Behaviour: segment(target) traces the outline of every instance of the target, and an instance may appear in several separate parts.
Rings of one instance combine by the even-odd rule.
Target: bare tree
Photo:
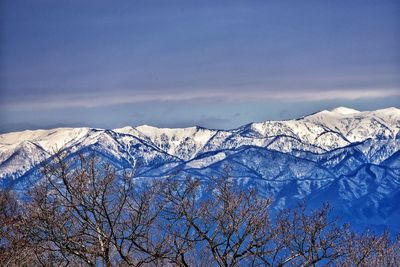
[[[330,207],[326,204],[320,209],[309,212],[304,204],[282,212],[275,218],[271,218],[270,211],[271,200],[262,197],[254,189],[237,186],[227,174],[220,178],[204,179],[171,177],[166,179],[136,182],[133,171],[116,171],[111,165],[101,162],[94,154],[74,156],[59,153],[43,167],[43,178],[30,192],[30,198],[19,201],[12,191],[0,190],[0,262],[6,266],[222,266],[320,266],[329,265],[352,266],[400,266],[400,240],[392,241],[388,233],[378,236],[371,233],[357,234],[350,231],[348,225],[341,225],[330,217]]]
[[[301,204],[296,208],[286,210],[279,215],[277,221],[277,228],[280,234],[279,237],[283,242],[286,252],[285,259],[281,261],[282,264],[289,263],[298,266],[316,266],[318,264],[328,265],[333,263],[342,256],[344,255],[343,247],[344,241],[348,233],[348,226],[338,226],[337,222],[329,218],[330,207],[327,203],[321,208],[313,211],[307,214],[305,204]]]
[[[15,193],[10,190],[0,190],[0,261],[2,266],[28,266],[35,259],[31,249],[31,246],[22,230],[23,208],[18,201]]]
[[[348,266],[373,267],[386,266],[391,267],[400,266],[400,236],[394,241],[390,241],[390,236],[388,232],[383,233],[382,235],[378,236],[370,232],[366,232],[362,234],[351,233],[346,241],[343,245],[345,249],[346,256],[340,259],[339,263],[343,266]]]
[[[158,247],[151,238],[151,225],[157,217],[159,212],[159,207],[152,202],[155,191],[144,188],[135,187],[131,175],[126,172],[119,176],[110,165],[99,162],[95,156],[84,156],[68,158],[61,153],[54,160],[44,166],[43,171],[45,179],[31,192],[32,200],[29,205],[30,215],[27,230],[32,240],[42,251],[51,252],[51,259],[68,266],[71,262],[93,266],[101,265],[108,266],[115,264],[140,265],[147,262],[151,262],[163,252],[157,251]],[[40,253],[38,258],[40,262],[49,262],[49,254]]]
[[[175,253],[174,263],[188,267],[191,262],[203,262],[207,265],[214,264],[221,266],[227,266],[250,265],[255,264],[265,252],[259,248],[266,248],[274,236],[270,222],[269,213],[270,200],[259,197],[254,190],[239,190],[230,179],[226,178],[209,180],[207,187],[199,180],[191,178],[182,181],[169,181],[168,185],[164,191],[164,197],[167,203],[164,215],[169,223],[166,230],[171,240],[172,249]],[[192,251],[201,251],[196,258],[186,256],[197,254]]]

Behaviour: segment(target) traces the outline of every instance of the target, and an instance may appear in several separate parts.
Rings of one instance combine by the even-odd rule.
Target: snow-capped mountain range
[[[69,128],[15,132],[0,135],[0,187],[13,187],[19,190],[26,190],[30,183],[39,177],[38,171],[40,163],[50,158],[56,151],[63,150],[73,154],[95,150],[105,160],[111,162],[117,169],[136,168],[138,178],[162,177],[172,175],[190,175],[199,177],[222,176],[228,165],[231,177],[244,186],[256,186],[262,194],[275,199],[276,207],[292,205],[300,199],[306,198],[312,206],[328,200],[334,203],[341,216],[350,220],[356,224],[366,224],[376,226],[389,226],[392,230],[399,231],[400,211],[400,109],[390,108],[373,111],[362,111],[341,107],[328,111],[324,110],[298,119],[282,121],[270,121],[248,124],[234,130],[217,130],[198,127],[171,129],[148,126],[126,127],[117,129]]]

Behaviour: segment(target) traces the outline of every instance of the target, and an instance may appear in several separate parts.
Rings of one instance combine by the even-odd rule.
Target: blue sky
[[[64,126],[87,126],[109,128],[131,125],[147,124],[165,127],[183,127],[197,125],[214,128],[233,128],[252,121],[293,118],[309,113],[338,106],[347,106],[362,110],[368,110],[393,106],[400,107],[400,1],[322,1],[280,1],[158,0],[106,1],[2,0],[1,4],[0,45],[0,131],[7,131]]]

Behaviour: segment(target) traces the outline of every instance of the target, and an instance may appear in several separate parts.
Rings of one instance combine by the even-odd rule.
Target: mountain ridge
[[[72,155],[96,152],[102,161],[109,162],[119,171],[127,169],[136,169],[136,179],[175,176],[194,176],[206,179],[212,176],[224,176],[225,166],[230,166],[230,174],[235,181],[243,186],[254,186],[265,196],[274,197],[276,209],[292,205],[301,199],[313,199],[318,202],[323,200],[325,196],[337,204],[342,215],[346,218],[354,215],[354,221],[361,224],[381,226],[390,221],[390,228],[399,230],[394,224],[400,213],[400,207],[395,206],[385,214],[379,212],[388,200],[400,201],[400,171],[400,110],[395,107],[373,111],[359,111],[343,107],[339,107],[329,111],[325,110],[296,119],[280,121],[270,121],[250,123],[231,130],[218,130],[195,126],[184,128],[161,128],[145,125],[135,127],[129,126],[113,129],[87,128],[58,128],[46,130],[24,131],[4,134],[0,134],[0,188],[11,187],[23,191],[40,179],[40,164],[49,160],[59,149]],[[377,190],[369,187],[368,183],[381,183],[376,186]],[[370,209],[367,213],[358,209]],[[362,206],[364,198],[366,207]],[[366,215],[375,214],[371,218]]]

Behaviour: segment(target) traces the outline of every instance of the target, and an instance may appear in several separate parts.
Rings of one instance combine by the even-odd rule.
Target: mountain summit
[[[351,114],[360,113],[360,111],[353,109],[345,107],[339,107],[332,109],[331,112],[340,114],[345,115]]]

